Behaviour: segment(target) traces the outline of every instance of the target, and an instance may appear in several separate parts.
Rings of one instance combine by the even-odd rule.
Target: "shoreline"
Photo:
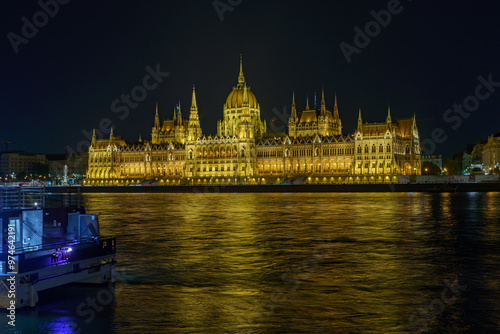
[[[426,192],[432,193],[437,192],[500,192],[500,182],[486,182],[484,183],[451,183],[447,184],[439,183],[420,183],[398,184],[329,184],[273,185],[211,185],[189,186],[185,185],[175,186],[46,186],[46,192],[51,193],[164,193],[279,193],[300,192],[304,193],[325,192]]]

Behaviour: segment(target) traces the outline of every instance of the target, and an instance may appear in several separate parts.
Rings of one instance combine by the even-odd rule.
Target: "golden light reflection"
[[[208,186],[207,193],[171,194],[86,194],[84,204],[89,212],[103,212],[100,217],[102,234],[117,236],[119,266],[129,271],[134,278],[132,283],[125,286],[116,296],[115,325],[122,330],[149,332],[153,329],[136,311],[148,304],[148,319],[155,319],[155,327],[172,329],[179,328],[186,332],[237,332],[238,328],[246,328],[257,333],[273,332],[278,326],[281,332],[307,332],[311,323],[327,332],[349,332],[377,330],[382,333],[417,330],[408,321],[409,317],[440,294],[445,279],[452,280],[455,275],[470,276],[474,268],[460,252],[460,241],[473,232],[474,242],[490,245],[499,242],[498,212],[500,207],[500,194],[360,193],[219,194],[216,187]],[[495,269],[489,275],[479,278],[488,291],[498,292],[500,288],[495,280],[500,270]],[[500,260],[496,254],[474,259],[474,265],[492,265]],[[463,313],[463,302],[449,306],[454,315]],[[438,318],[430,327],[441,325]],[[459,317],[455,326],[460,327],[462,322]],[[324,247],[319,257],[317,247]],[[470,225],[477,217],[478,225]]]

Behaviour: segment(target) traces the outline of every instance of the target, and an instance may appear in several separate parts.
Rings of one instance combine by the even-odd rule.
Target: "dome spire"
[[[245,84],[245,80],[243,72],[243,65],[242,54],[240,54],[240,70],[238,79],[238,83],[242,85]]]
[[[311,109],[309,107],[309,100],[307,95],[306,102],[306,110],[307,110]]]

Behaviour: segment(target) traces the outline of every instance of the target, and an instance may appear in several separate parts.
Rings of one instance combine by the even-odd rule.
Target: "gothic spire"
[[[154,127],[158,129],[160,126],[159,116],[158,111],[158,104],[156,101],[156,111],[155,118]]]
[[[361,108],[359,108],[358,124],[357,130],[360,132],[362,132],[362,121],[361,112]]]
[[[243,67],[242,54],[240,54],[240,70],[238,79],[238,83],[242,85],[245,84],[245,80],[243,72]]]
[[[197,109],[196,96],[195,89],[195,85],[193,84],[192,100],[191,109],[192,111],[194,108]]]
[[[181,106],[180,102],[179,100],[178,109],[178,114],[177,121],[178,125],[182,125],[182,121]]]
[[[321,109],[321,115],[324,116],[326,115],[326,106],[324,94],[324,88],[322,88],[322,92]]]
[[[109,142],[109,146],[110,144],[111,146],[115,143],[114,142],[113,127],[111,127]]]
[[[339,119],[339,115],[337,101],[337,96],[335,92],[334,112],[334,116],[333,114],[334,119]]]
[[[295,95],[293,90],[292,104],[291,111],[291,117],[294,119],[298,118],[297,117],[296,107],[295,100]]]
[[[306,102],[306,110],[307,110],[311,109],[309,107],[309,100],[307,95]]]

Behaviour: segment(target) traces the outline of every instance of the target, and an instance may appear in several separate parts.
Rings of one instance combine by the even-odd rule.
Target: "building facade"
[[[199,184],[260,184],[289,182],[293,179],[302,179],[306,182],[318,183],[373,182],[395,182],[398,175],[420,175],[420,143],[415,117],[392,121],[389,109],[384,123],[363,123],[360,110],[357,130],[351,134],[343,134],[336,96],[333,111],[327,109],[323,91],[320,108],[310,108],[308,101],[304,110],[298,112],[295,103],[295,93],[292,97],[292,112],[289,122],[288,135],[267,134],[266,122],[261,119],[259,102],[245,80],[242,63],[240,59],[240,71],[237,84],[230,93],[223,107],[222,119],[217,122],[217,135],[203,135],[199,119],[195,88],[193,87],[191,106],[188,117],[183,119],[180,104],[176,106],[173,119],[161,123],[157,107],[150,140],[132,144],[119,137],[115,137],[112,130],[109,138],[97,140],[94,132],[89,152],[89,163],[85,184],[104,185],[152,183],[160,185]]]
[[[500,167],[500,133],[489,136],[487,141],[485,145],[483,146],[482,151],[482,161],[485,167],[486,171],[491,172],[496,168],[494,167]]]
[[[16,176],[21,173],[24,173],[28,175],[35,173],[37,164],[46,164],[46,159],[45,155],[41,154],[27,152],[21,151],[15,151],[13,152],[5,152],[1,153],[0,164],[0,172],[3,177],[9,177]]]

